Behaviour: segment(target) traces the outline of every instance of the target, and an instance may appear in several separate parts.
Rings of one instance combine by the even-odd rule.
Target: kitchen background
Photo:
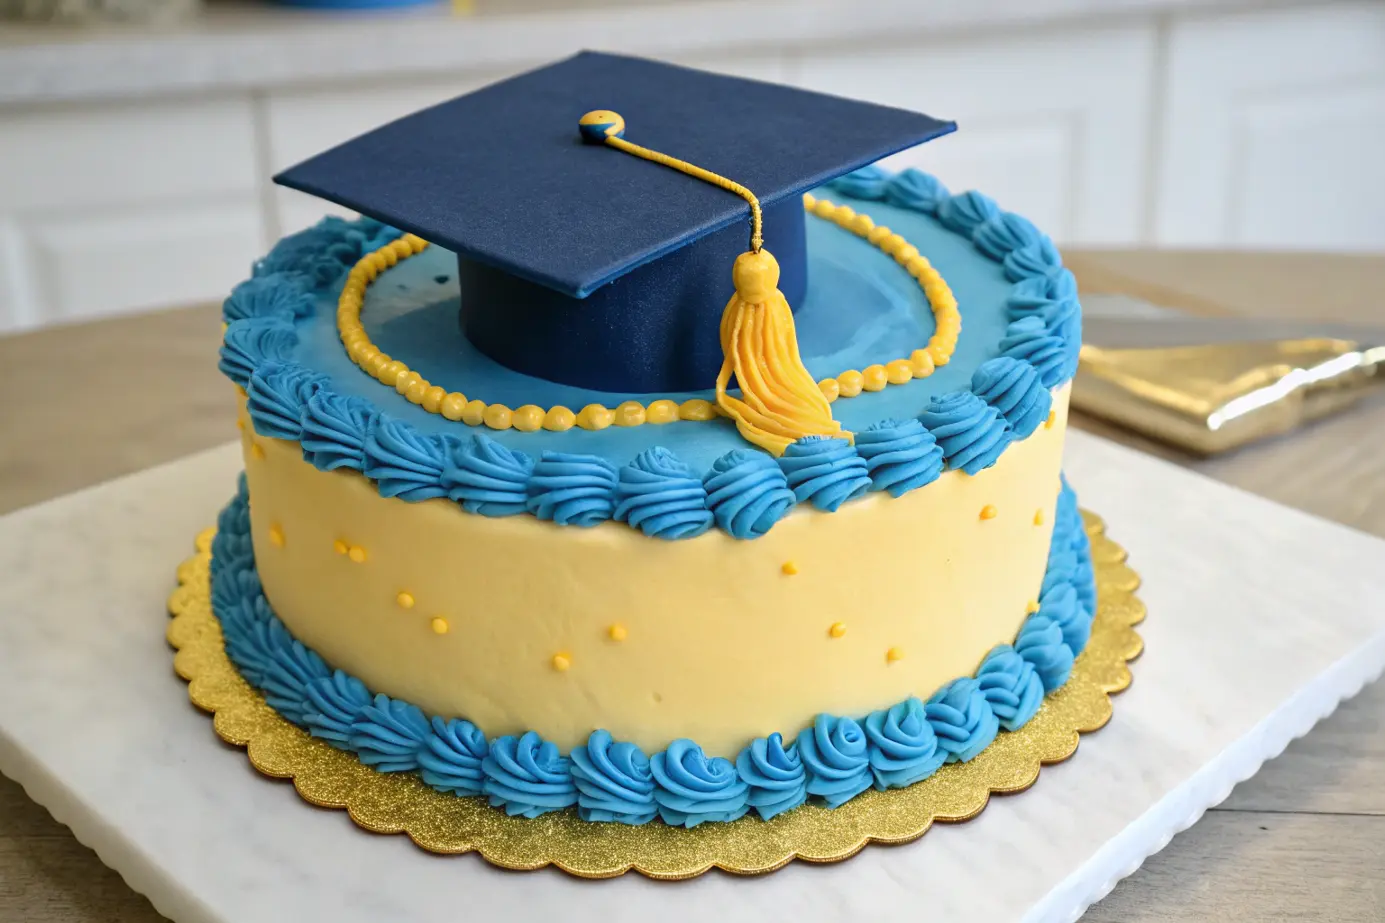
[[[212,2],[198,16],[174,25],[69,28],[0,24],[0,333],[142,309],[220,299],[271,242],[322,217],[325,204],[270,184],[273,172],[393,118],[584,47],[630,52],[917,109],[959,121],[959,133],[891,160],[935,172],[954,190],[978,187],[1050,232],[1060,244],[1093,247],[1238,248],[1385,251],[1385,3],[1221,2],[1190,0],[759,0],[647,0],[643,2],[483,2],[460,12],[441,5],[389,12],[326,13]]]

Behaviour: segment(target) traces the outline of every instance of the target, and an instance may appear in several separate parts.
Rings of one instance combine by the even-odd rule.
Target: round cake
[[[893,111],[631,59],[586,54],[453,103],[509,106],[555,84],[602,97],[666,148],[674,145],[631,85],[697,84],[710,107],[734,87],[738,104],[773,89],[756,107],[819,113],[844,104],[863,128],[895,119],[878,140],[821,152],[826,165],[795,164],[748,255],[780,267],[773,285],[744,281],[744,219],[761,207],[619,147],[554,141],[552,154],[618,177],[662,189],[656,219],[690,189],[733,223],[687,231],[656,254],[621,220],[587,233],[629,247],[613,262],[587,253],[582,230],[556,241],[529,227],[523,247],[554,247],[589,276],[580,284],[508,250],[510,225],[487,231],[486,197],[429,224],[398,189],[361,191],[348,163],[429,131],[404,119],[287,174],[284,180],[377,217],[331,220],[282,241],[226,300],[221,369],[239,387],[246,475],[213,544],[213,603],[232,661],[283,716],[383,771],[419,771],[430,785],[528,816],[573,806],[588,821],[695,823],[779,814],[810,798],[835,806],[866,789],[908,786],[1024,724],[1063,681],[1086,641],[1095,604],[1091,562],[1075,499],[1060,477],[1069,388],[1081,335],[1075,283],[1047,236],[977,192],[952,194],[930,175],[858,164],[944,132]],[[738,153],[714,163],[721,177],[746,160]],[[796,374],[812,387],[811,399],[786,391]],[[534,212],[507,199],[507,222]],[[563,191],[534,191],[562,210]],[[720,266],[715,282],[702,282],[705,261]],[[780,407],[826,409],[813,418]],[[585,195],[608,195],[596,177]]]

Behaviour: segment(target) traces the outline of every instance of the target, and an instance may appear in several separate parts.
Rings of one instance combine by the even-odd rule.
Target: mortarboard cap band
[[[833,418],[829,402],[801,360],[791,308],[779,288],[779,265],[763,245],[761,208],[755,194],[739,183],[690,163],[624,140],[625,120],[612,110],[593,110],[579,118],[579,129],[585,142],[604,145],[678,171],[741,196],[750,206],[752,228],[749,252],[738,256],[733,268],[734,293],[724,311],[719,334],[725,359],[716,380],[717,405],[734,421],[742,437],[777,456],[782,454],[788,445],[805,436],[849,436]],[[727,392],[733,374],[742,395],[738,399]]]

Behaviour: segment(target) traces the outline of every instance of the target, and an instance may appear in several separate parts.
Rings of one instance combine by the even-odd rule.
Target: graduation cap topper
[[[746,411],[757,410],[742,379],[753,373],[750,359],[728,369],[721,328],[736,288],[731,270],[745,252],[772,250],[781,270],[777,287],[790,309],[802,303],[810,281],[802,193],[879,158],[949,132],[956,126],[916,113],[629,57],[586,52],[410,115],[313,158],[276,176],[276,181],[374,217],[457,253],[461,324],[471,344],[501,365],[528,375],[582,388],[628,394],[666,394],[710,389],[722,372],[740,386]],[[596,104],[625,116],[634,145],[613,131],[573,132],[574,123]],[[763,226],[763,243],[747,248],[746,220]],[[741,342],[749,342],[758,312],[743,311]],[[653,155],[633,156],[610,138]],[[754,191],[760,214],[738,190]]]

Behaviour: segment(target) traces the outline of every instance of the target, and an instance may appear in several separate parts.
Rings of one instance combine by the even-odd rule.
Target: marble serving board
[[[176,923],[444,921],[483,919],[798,921],[867,920],[1071,921],[1272,756],[1379,673],[1385,662],[1385,542],[1225,487],[1081,433],[1071,434],[1067,471],[1085,506],[1100,513],[1145,580],[1145,651],[1108,727],[1084,738],[1073,760],[1043,770],[1035,787],[1019,796],[996,797],[978,819],[934,829],[912,845],[870,848],[838,866],[793,865],[758,879],[714,872],[681,884],[654,882],[635,874],[602,882],[581,881],[554,870],[518,874],[496,870],[474,855],[443,857],[423,853],[403,837],[365,834],[343,812],[311,808],[285,783],[258,776],[242,752],[219,742],[208,718],[190,705],[164,639],[165,605],[177,565],[232,492],[240,461],[237,447],[225,447],[0,518],[0,769]]]

